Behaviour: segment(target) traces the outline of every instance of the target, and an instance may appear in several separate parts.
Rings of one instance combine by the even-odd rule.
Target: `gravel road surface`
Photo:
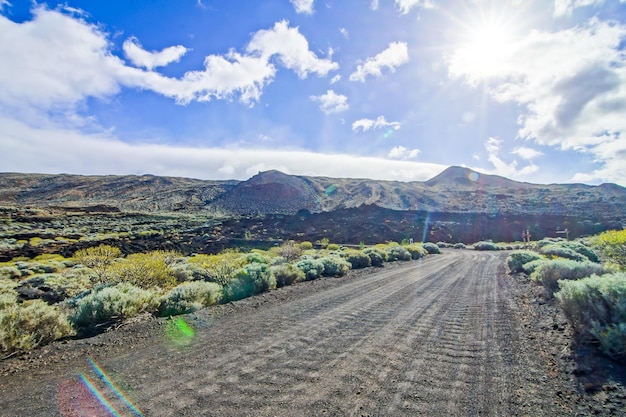
[[[505,274],[505,253],[451,250],[419,261],[392,263],[388,267],[352,273],[348,277],[324,279],[288,287],[235,303],[204,310],[180,320],[147,319],[89,339],[57,343],[26,356],[3,361],[0,387],[0,416],[142,415],[147,416],[546,416],[577,415],[572,408],[575,391],[571,378],[562,375],[527,321],[526,313],[514,296],[513,279]]]

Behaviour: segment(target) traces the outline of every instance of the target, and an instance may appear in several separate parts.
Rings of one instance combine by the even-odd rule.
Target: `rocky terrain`
[[[114,213],[142,212],[157,215],[174,215],[201,216],[219,219],[219,233],[213,233],[220,239],[255,239],[262,240],[283,239],[314,240],[328,238],[335,242],[355,244],[407,239],[471,243],[479,240],[520,241],[522,230],[529,229],[534,238],[564,236],[563,231],[567,228],[570,238],[597,233],[609,229],[621,229],[626,222],[626,188],[613,184],[594,186],[579,184],[558,184],[542,185],[516,182],[499,176],[483,175],[466,168],[451,167],[426,182],[401,182],[297,176],[274,171],[261,172],[246,181],[208,181],[193,179],[149,176],[96,176],[21,174],[8,173],[0,174],[0,206],[43,209],[49,212]]]

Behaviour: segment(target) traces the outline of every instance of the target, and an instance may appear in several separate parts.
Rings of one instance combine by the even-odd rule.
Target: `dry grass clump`
[[[73,334],[73,330],[66,316],[56,306],[51,306],[40,300],[36,300],[21,304],[5,305],[0,311],[0,349],[4,352],[11,352],[17,350],[30,350],[57,339],[68,336]]]

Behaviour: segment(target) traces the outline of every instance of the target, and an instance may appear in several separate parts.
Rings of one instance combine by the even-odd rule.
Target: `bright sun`
[[[461,47],[456,50],[452,58],[451,71],[465,74],[476,80],[488,78],[496,75],[501,72],[512,52],[512,46],[513,42],[511,34],[511,29],[505,25],[497,22],[486,22],[470,30]]]

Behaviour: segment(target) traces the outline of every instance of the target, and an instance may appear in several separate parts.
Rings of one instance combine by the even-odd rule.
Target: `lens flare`
[[[430,220],[430,212],[428,212],[426,218],[424,222],[424,227],[422,239],[422,242],[426,242],[426,238],[427,238]]]
[[[135,415],[139,416],[143,415],[141,411],[136,407],[120,387],[114,382],[111,379],[103,369],[94,361],[90,358],[88,358],[88,362],[89,362],[98,378],[121,400]]]
[[[69,381],[59,384],[58,395],[60,412],[64,417],[95,416],[134,416],[143,417],[143,413],[139,409],[129,398],[127,394],[123,391],[103,369],[100,365],[91,358],[86,358],[95,376],[90,377],[84,373],[79,375],[79,381]]]
[[[169,339],[175,344],[181,346],[185,346],[189,345],[192,341],[195,335],[195,331],[184,319],[179,317],[179,318],[172,320],[167,323],[166,330],[166,334]]]

